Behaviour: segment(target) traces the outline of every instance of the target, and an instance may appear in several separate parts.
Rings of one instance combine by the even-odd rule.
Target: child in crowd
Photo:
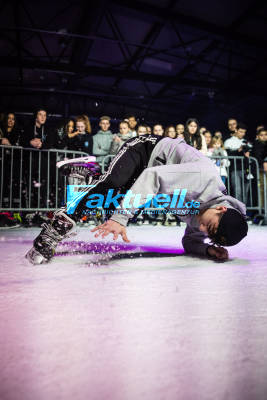
[[[214,137],[211,141],[211,145],[208,149],[207,155],[212,158],[217,168],[223,182],[225,185],[226,181],[227,177],[228,177],[227,168],[230,165],[230,161],[226,158],[220,158],[222,157],[227,157],[228,155],[225,149],[224,148],[222,139]],[[215,158],[215,157],[219,157],[219,158]]]
[[[132,133],[130,132],[129,123],[126,121],[122,121],[119,125],[119,131],[121,131],[117,134],[113,135],[113,139],[110,150],[110,154],[117,154],[117,153],[124,143],[131,138],[132,138]]]

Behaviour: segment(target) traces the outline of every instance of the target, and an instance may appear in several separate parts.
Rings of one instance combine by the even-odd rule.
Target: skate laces
[[[42,241],[52,247],[55,247],[64,237],[64,235],[60,235],[51,225],[45,223],[42,225],[43,231],[41,234]]]

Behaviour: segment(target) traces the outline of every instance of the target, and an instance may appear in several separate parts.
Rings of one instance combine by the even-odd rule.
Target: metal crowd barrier
[[[1,179],[0,188],[0,211],[52,211],[57,209],[66,203],[66,189],[67,183],[66,178],[59,173],[55,163],[64,159],[74,158],[88,155],[87,153],[75,151],[54,149],[50,150],[43,150],[29,149],[16,146],[0,146],[0,175]],[[256,211],[258,215],[267,217],[267,182],[266,174],[262,177],[257,159],[251,157],[246,161],[244,157],[222,156],[210,157],[215,163],[220,164],[217,160],[227,160],[225,167],[228,176],[225,184],[229,195],[236,197],[245,203],[248,210]],[[101,162],[102,173],[104,173],[108,165],[115,155],[107,155]],[[264,187],[263,203],[261,192],[263,185]],[[219,165],[217,170],[220,172],[223,166]],[[253,179],[246,178],[253,175]]]
[[[66,178],[59,173],[56,163],[65,159],[88,156],[87,153],[75,151],[54,149],[46,150],[41,150],[24,148],[17,146],[4,146],[0,145],[0,175],[1,179],[0,188],[0,211],[54,211],[66,203]]]
[[[101,166],[101,170],[102,174],[104,174],[108,168],[109,165],[111,161],[115,156],[116,155],[114,155],[108,154],[110,155],[106,155],[103,159],[100,164]]]
[[[264,199],[264,224],[267,225],[267,172],[263,172],[263,183],[264,191],[263,189]]]
[[[257,211],[259,216],[263,215],[264,204],[262,204],[261,193],[260,189],[261,185],[259,164],[257,159],[253,157],[248,158],[239,156],[209,156],[216,164],[216,161],[220,160],[218,167],[219,174],[221,175],[223,167],[226,169],[227,175],[225,184],[228,194],[236,198],[246,204],[247,210],[252,211]],[[227,162],[222,165],[222,160]],[[266,197],[266,188],[265,190],[265,199]]]

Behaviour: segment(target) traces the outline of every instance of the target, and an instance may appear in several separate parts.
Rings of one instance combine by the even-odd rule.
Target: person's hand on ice
[[[228,251],[224,248],[223,247],[209,246],[207,250],[208,255],[213,258],[215,258],[222,261],[228,260],[229,256]]]
[[[130,241],[127,236],[125,227],[121,225],[117,222],[110,220],[108,220],[108,221],[102,224],[91,230],[91,232],[97,232],[95,235],[96,238],[100,236],[103,238],[110,234],[110,233],[113,234],[113,240],[117,240],[120,234],[124,242],[130,243]]]

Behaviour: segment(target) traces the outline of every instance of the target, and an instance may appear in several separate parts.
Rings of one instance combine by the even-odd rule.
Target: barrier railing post
[[[19,180],[20,178],[19,187],[19,208],[22,208],[22,183],[23,177],[22,173],[23,165],[23,150],[21,147],[20,152],[20,176]]]
[[[46,203],[46,207],[48,207],[50,203],[50,151],[48,151],[47,156],[47,190]]]
[[[263,203],[264,209],[264,224],[267,225],[267,172],[263,171],[263,197],[264,205]]]
[[[31,193],[32,177],[32,150],[30,151],[29,164],[29,208],[31,208]]]
[[[2,146],[1,153],[2,153],[1,160],[1,194],[0,192],[1,209],[3,206],[3,193],[4,171],[4,149]]]
[[[10,186],[9,197],[10,195],[9,204],[10,209],[12,206],[13,190],[13,161],[14,149],[12,146],[11,150],[11,154],[10,171]]]

